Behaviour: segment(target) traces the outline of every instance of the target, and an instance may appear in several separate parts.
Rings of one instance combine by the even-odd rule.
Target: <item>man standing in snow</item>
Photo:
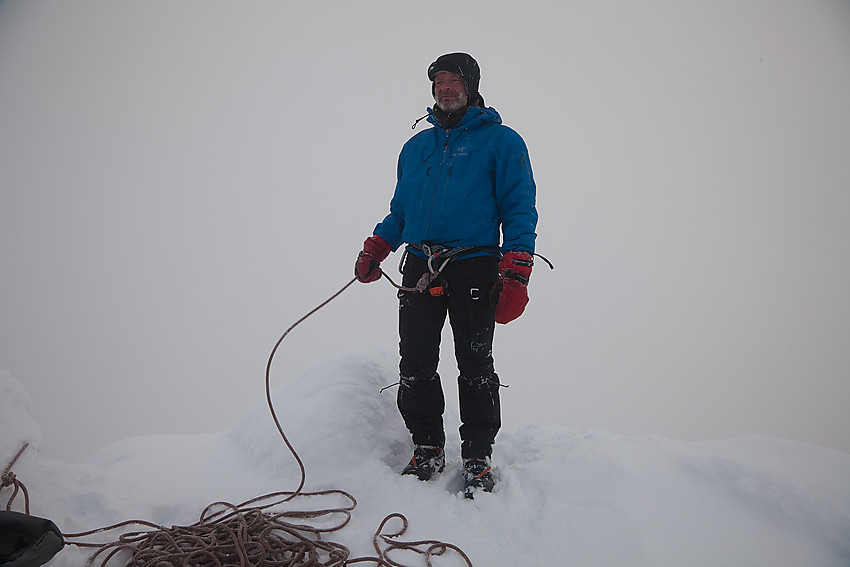
[[[428,111],[427,120],[434,127],[416,134],[404,145],[398,161],[397,183],[388,214],[365,242],[354,266],[357,279],[365,284],[381,278],[380,262],[406,242],[402,286],[399,292],[400,384],[396,403],[415,444],[413,457],[402,473],[427,481],[445,466],[444,395],[437,371],[441,334],[447,315],[452,329],[458,370],[464,486],[469,498],[477,487],[490,492],[496,483],[490,467],[491,449],[500,426],[499,379],[494,369],[492,347],[495,323],[507,323],[521,315],[528,301],[527,286],[532,269],[537,220],[536,193],[527,148],[520,135],[503,124],[495,108],[486,108],[479,92],[480,69],[476,61],[465,52],[440,56],[427,70],[435,103]]]

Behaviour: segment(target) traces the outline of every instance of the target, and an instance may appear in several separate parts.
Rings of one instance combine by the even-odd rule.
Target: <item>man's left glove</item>
[[[499,264],[499,281],[497,285],[499,292],[498,302],[496,308],[495,319],[497,323],[505,324],[519,317],[523,312],[529,300],[527,291],[527,287],[533,266],[533,256],[525,252],[515,251],[507,251],[503,256]]]
[[[389,244],[378,235],[373,235],[365,240],[363,249],[359,254],[355,264],[355,275],[358,281],[365,283],[373,282],[380,279],[382,273],[380,269],[380,264],[389,254],[392,250]]]

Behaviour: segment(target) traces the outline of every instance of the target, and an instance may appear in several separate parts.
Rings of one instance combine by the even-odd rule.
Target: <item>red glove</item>
[[[519,317],[523,312],[529,300],[527,292],[527,285],[531,274],[533,263],[533,256],[525,252],[513,251],[508,251],[503,256],[499,264],[499,282],[496,286],[499,290],[499,296],[496,308],[495,319],[497,323],[505,324]]]
[[[382,273],[379,267],[381,262],[387,257],[392,250],[389,244],[377,235],[373,235],[365,240],[362,252],[360,252],[356,261],[354,270],[356,278],[362,283],[368,283],[380,279]]]

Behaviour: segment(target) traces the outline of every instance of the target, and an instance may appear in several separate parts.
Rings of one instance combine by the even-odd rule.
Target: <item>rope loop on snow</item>
[[[24,501],[25,514],[30,515],[29,496],[28,491],[21,481],[18,480],[12,470],[15,464],[29,445],[29,442],[24,442],[20,449],[10,462],[0,477],[0,490],[9,486],[13,487],[13,491],[5,507],[5,511],[10,511],[14,501],[20,492],[23,493]]]
[[[424,556],[426,563],[429,567],[432,565],[431,557],[440,556],[451,550],[457,553],[465,562],[468,567],[473,567],[469,557],[458,547],[452,544],[434,540],[425,540],[404,542],[393,539],[404,534],[408,527],[408,519],[403,515],[396,512],[387,516],[381,523],[373,539],[373,544],[381,562],[395,566],[400,564],[391,560],[388,556],[390,552],[397,550],[411,551]],[[402,523],[402,527],[395,532],[386,534],[382,533],[385,526],[393,519],[399,519]],[[382,549],[382,541],[385,547]]]

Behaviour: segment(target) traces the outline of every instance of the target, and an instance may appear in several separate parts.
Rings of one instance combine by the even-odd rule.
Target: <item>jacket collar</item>
[[[464,128],[476,127],[482,124],[489,122],[501,124],[501,118],[495,108],[491,107],[484,108],[480,107],[469,107],[462,118],[453,126],[450,129],[454,130]],[[429,107],[427,110],[427,121],[437,128],[444,128],[433,108]]]

